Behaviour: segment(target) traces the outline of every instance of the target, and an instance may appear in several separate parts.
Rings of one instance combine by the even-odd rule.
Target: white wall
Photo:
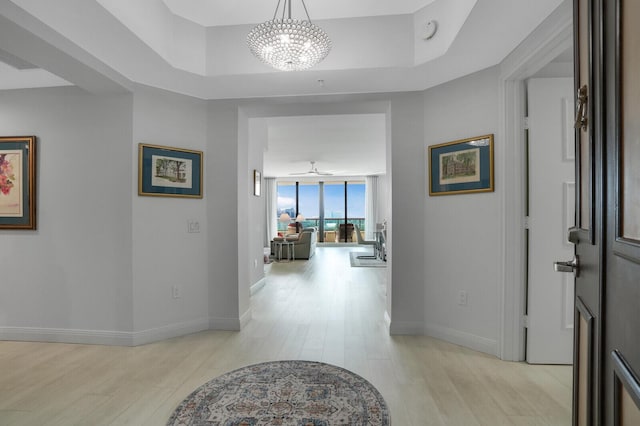
[[[210,154],[207,161],[206,189],[207,195],[207,219],[211,225],[207,235],[209,254],[208,262],[209,272],[209,305],[210,327],[234,330],[240,329],[239,270],[238,272],[240,240],[239,235],[238,186],[238,109],[235,103],[223,101],[211,101],[208,106],[207,119],[207,149]]]
[[[427,334],[497,355],[500,326],[500,277],[502,240],[501,229],[501,192],[502,164],[495,164],[495,192],[431,197],[424,194],[424,231],[425,251],[424,255],[425,323]],[[428,90],[424,93],[425,153],[428,146],[459,139],[498,132],[498,70],[494,67]],[[468,295],[468,306],[458,306],[458,291],[466,291]],[[495,139],[495,151],[503,149],[505,141]]]
[[[391,166],[392,179],[390,180],[392,213],[388,223],[388,257],[391,261],[391,332],[397,334],[422,334],[424,327],[424,295],[425,291],[424,266],[425,251],[424,188],[425,177],[424,162],[424,97],[422,93],[394,94],[390,104]]]
[[[263,258],[265,237],[266,229],[264,229],[265,204],[266,195],[262,186],[260,197],[253,196],[253,173],[255,169],[263,173],[263,160],[264,154],[267,144],[267,130],[265,120],[255,119],[249,120],[248,149],[248,160],[246,193],[249,194],[248,200],[248,208],[249,218],[246,225],[248,233],[249,245],[249,278],[248,283],[251,286],[259,282],[264,276],[264,262]],[[261,187],[264,180],[263,176],[261,179]]]
[[[135,342],[140,343],[180,334],[184,332],[207,329],[209,325],[208,298],[209,289],[208,276],[208,264],[209,256],[207,238],[209,227],[207,215],[207,199],[215,197],[204,183],[205,199],[137,196],[137,174],[129,186],[133,204],[133,281]],[[138,143],[176,147],[204,151],[204,176],[206,181],[208,160],[207,149],[207,107],[206,102],[180,95],[140,87],[135,90],[133,106],[133,141],[128,154],[130,158],[138,159]],[[199,222],[200,233],[188,233],[187,221]],[[131,168],[135,176],[139,165],[134,161]],[[174,298],[172,292],[174,286],[178,288],[179,298]]]
[[[75,87],[0,91],[0,134],[7,136],[37,135],[37,231],[0,231],[0,337],[8,339],[82,341],[89,342],[96,338],[102,342],[127,343],[128,332],[133,329],[132,306],[132,228],[131,205],[132,160],[131,153],[132,125],[132,100],[130,95],[104,96],[91,95]]]

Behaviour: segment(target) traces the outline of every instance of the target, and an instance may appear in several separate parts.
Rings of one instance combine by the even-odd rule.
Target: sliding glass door
[[[301,223],[302,227],[314,226],[319,229],[319,241],[330,242],[353,242],[357,241],[354,231],[356,226],[363,232],[365,228],[365,183],[361,181],[346,181],[311,182],[278,182],[278,210],[277,214],[280,219],[285,212],[290,219],[278,222],[278,232],[282,235],[294,232],[296,216],[300,215],[304,218]]]

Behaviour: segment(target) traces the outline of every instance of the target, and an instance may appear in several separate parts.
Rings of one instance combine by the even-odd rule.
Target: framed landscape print
[[[0,137],[0,229],[27,229],[32,230],[36,229],[36,214],[35,210],[36,196],[36,136],[25,136],[23,137]]]
[[[153,196],[203,198],[202,184],[203,158],[202,151],[191,150],[162,146],[139,144],[138,195]]]
[[[432,196],[479,192],[494,192],[493,138],[493,134],[489,134],[431,146],[428,149],[429,173],[429,194]]]

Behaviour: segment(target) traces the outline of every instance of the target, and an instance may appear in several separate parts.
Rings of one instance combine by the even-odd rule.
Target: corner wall
[[[129,344],[130,333],[133,329],[132,306],[132,252],[131,181],[132,95],[95,96],[75,87],[0,91],[0,134],[6,136],[37,135],[37,230],[0,230],[0,269],[0,339],[122,344]]]
[[[497,356],[500,327],[501,296],[500,292],[502,240],[501,223],[503,165],[495,162],[495,192],[487,193],[435,196],[431,197],[425,194],[425,219],[424,228],[425,250],[424,264],[425,302],[425,330],[426,334]],[[498,91],[498,69],[493,67],[425,91],[424,96],[425,111],[424,116],[425,129],[424,154],[426,159],[428,146],[470,137],[499,132]],[[467,292],[468,300],[467,306],[458,305],[459,291]],[[494,144],[495,151],[503,150],[506,142],[496,137]]]
[[[209,256],[207,237],[209,230],[207,212],[207,198],[215,198],[205,181],[203,187],[204,199],[139,196],[137,187],[138,157],[138,144],[143,143],[204,151],[204,181],[208,175],[207,128],[206,102],[184,96],[149,88],[139,87],[134,91],[133,114],[133,141],[128,155],[134,159],[132,166],[133,178],[129,187],[133,210],[133,292],[134,344],[140,344],[209,328],[208,298],[209,294],[208,271]],[[188,233],[188,221],[199,223],[199,233]]]

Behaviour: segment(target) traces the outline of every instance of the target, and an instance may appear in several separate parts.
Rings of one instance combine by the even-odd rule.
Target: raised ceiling
[[[305,0],[313,21],[323,27],[333,41],[333,48],[326,60],[312,70],[288,73],[271,69],[252,56],[246,46],[246,35],[253,25],[272,17],[277,1],[273,0],[51,0],[2,0],[0,4],[0,49],[56,76],[59,84],[74,84],[94,92],[131,88],[136,83],[165,89],[204,99],[406,91],[421,90],[497,64],[560,4],[561,0],[407,0],[382,1],[360,0]],[[431,20],[438,21],[438,32],[431,40],[423,40],[424,26]],[[299,0],[293,0],[294,16],[301,12]],[[24,85],[37,85],[31,75]]]
[[[333,48],[327,59],[310,71],[286,72],[271,69],[252,56],[246,45],[246,35],[254,25],[272,18],[277,0],[0,0],[0,89],[76,85],[92,93],[132,91],[137,83],[203,99],[211,99],[388,92],[423,90],[499,63],[560,4],[562,0],[405,0],[384,1],[358,0],[305,0],[310,16],[332,38]],[[318,168],[344,177],[385,173],[385,139],[384,117],[375,114],[362,116],[284,117],[267,119],[268,138],[264,169],[265,176],[287,176],[291,173],[308,170],[310,161],[315,161]],[[425,26],[432,19],[438,23],[438,32],[429,41],[423,38]],[[301,17],[300,0],[292,0],[294,17]]]

